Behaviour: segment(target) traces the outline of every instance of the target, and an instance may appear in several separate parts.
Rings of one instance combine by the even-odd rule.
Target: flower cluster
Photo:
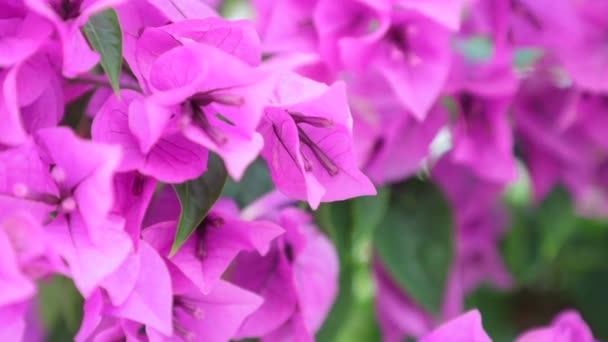
[[[509,289],[514,281],[504,265],[497,247],[509,220],[500,202],[503,191],[521,175],[520,160],[529,172],[535,201],[542,201],[558,183],[568,188],[583,213],[600,216],[607,207],[608,123],[608,4],[597,0],[252,0],[255,21],[222,19],[216,11],[220,1],[175,0],[0,0],[0,311],[0,334],[12,341],[31,340],[38,321],[34,318],[37,284],[58,275],[70,278],[84,299],[83,316],[76,341],[225,341],[255,337],[267,341],[313,341],[338,296],[339,256],[330,239],[314,224],[312,214],[296,201],[304,201],[314,211],[323,203],[376,195],[376,186],[390,186],[425,170],[445,194],[454,216],[454,254],[439,314],[432,313],[399,286],[384,259],[373,256],[377,314],[384,341],[399,341],[411,336],[426,342],[457,341],[490,341],[477,310],[464,313],[464,297],[487,280],[497,288]],[[264,159],[276,189],[243,209],[228,197],[217,200],[177,245],[188,217],[188,201],[216,201],[204,198],[185,199],[176,187],[187,187],[218,170],[211,161],[218,156],[229,177],[238,182],[255,159]],[[590,330],[575,311],[564,311],[550,325],[521,334],[516,341],[594,341]],[[112,76],[105,51],[113,42],[93,43],[90,20],[102,16],[119,27],[118,75]],[[481,57],[470,52],[474,42],[483,42],[489,51]],[[74,116],[69,108],[84,98],[86,106]],[[447,136],[448,146],[436,147]]]
[[[271,341],[298,338],[310,340],[330,308],[337,291],[338,260],[332,245],[313,225],[309,214],[292,206],[293,201],[283,199],[271,205],[257,206],[256,214],[243,219],[235,202],[225,199],[218,201],[176,253],[171,252],[181,214],[180,200],[170,185],[191,181],[207,173],[209,153],[218,154],[232,179],[240,179],[248,165],[260,155],[266,160],[278,189],[294,199],[307,200],[314,209],[322,202],[375,194],[375,188],[357,167],[352,145],[352,121],[343,82],[329,86],[296,74],[288,68],[261,64],[261,45],[252,23],[245,21],[226,21],[211,8],[199,2],[181,2],[177,8],[171,1],[62,0],[21,2],[3,1],[0,115],[2,122],[0,157],[0,235],[2,243],[2,335],[21,341],[34,323],[28,318],[36,292],[36,283],[55,275],[69,276],[84,299],[84,318],[76,340],[108,339],[225,341],[237,337],[262,337]],[[123,31],[124,68],[120,76],[120,93],[111,93],[107,79],[92,69],[101,60],[81,29],[91,17],[114,7]],[[71,129],[64,117],[67,105],[84,95],[91,96],[86,112]]]

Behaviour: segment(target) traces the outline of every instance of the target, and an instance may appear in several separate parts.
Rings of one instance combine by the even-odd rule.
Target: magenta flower
[[[116,272],[105,279],[102,285],[107,292],[97,290],[88,297],[86,302],[83,322],[77,336],[76,340],[85,341],[91,336],[99,334],[101,330],[106,329],[111,322],[116,326],[116,319],[129,320],[135,322],[170,336],[173,332],[172,317],[172,301],[173,295],[170,275],[163,259],[151,246],[144,242],[140,242],[140,247],[137,252],[128,257]]]
[[[124,0],[93,0],[89,1],[77,0],[25,0],[26,5],[34,12],[48,19],[54,26],[62,46],[63,58],[63,74],[68,77],[74,77],[90,70],[99,62],[99,55],[90,48],[80,28],[88,21],[91,16],[122,2]]]
[[[490,342],[492,341],[483,328],[481,316],[478,310],[472,310],[445,323],[429,334],[420,339],[421,342],[441,342],[445,341],[464,342]]]
[[[151,177],[143,175],[136,171],[135,172],[117,173],[114,177],[114,194],[115,198],[112,213],[119,215],[125,219],[125,225],[124,229],[130,236],[133,242],[133,247],[137,250],[140,239],[140,234],[145,215],[149,207],[158,184],[157,180]]]
[[[176,254],[170,258],[167,262],[187,278],[204,294],[208,294],[219,280],[239,253],[243,251],[255,251],[263,255],[267,253],[271,241],[283,233],[283,229],[270,222],[264,221],[243,221],[238,218],[238,210],[235,203],[225,200],[220,200],[213,208],[194,233],[184,244]],[[143,237],[163,255],[169,255],[175,234],[176,221],[160,222],[143,230]],[[175,196],[172,200],[176,200]]]
[[[318,39],[317,34],[313,20],[313,14],[318,0],[307,0],[303,1],[295,0],[281,0],[277,1],[267,0],[254,0],[253,2],[257,20],[257,28],[262,40],[264,51],[272,53],[283,52],[308,52],[315,51]]]
[[[248,42],[245,38],[253,36],[247,31],[246,25],[219,25],[216,19],[210,19],[206,22],[195,22],[190,30],[182,25],[176,24],[157,29],[147,29],[139,40],[136,55],[140,74],[151,94],[151,100],[166,107],[170,111],[178,115],[183,133],[188,139],[222,156],[229,172],[235,179],[239,179],[248,165],[256,158],[262,146],[262,138],[255,130],[261,117],[262,109],[266,103],[275,82],[267,71],[255,69],[241,60],[243,57],[249,64],[255,61],[246,57],[255,47],[255,43]],[[217,39],[223,33],[228,35],[226,39]],[[192,42],[198,37],[200,41]]]
[[[441,128],[446,124],[448,117],[447,113],[442,106],[438,105],[433,107],[426,118],[422,121],[417,120],[413,115],[406,111],[392,95],[389,86],[379,77],[366,75],[366,77],[351,79],[349,84],[350,100],[354,120],[353,133],[357,158],[366,174],[377,184],[384,184],[402,180],[418,171],[424,160],[430,153],[430,145]]]
[[[608,11],[608,7],[606,3],[586,0],[584,1],[574,2],[577,7],[573,12],[572,7],[565,9],[570,11],[564,13],[563,17],[570,16],[572,21],[578,18],[581,31],[572,33],[565,37],[552,33],[554,37],[559,38],[562,48],[557,52],[559,60],[575,83],[581,87],[589,90],[593,92],[608,92],[608,82],[605,81],[608,76],[608,67],[606,60],[605,38],[608,33],[608,21],[603,14]]]
[[[552,341],[575,342],[595,342],[595,340],[590,329],[576,311],[568,310],[569,311],[564,311],[557,316],[549,326],[532,329],[524,333],[517,338],[515,342],[547,342]]]
[[[20,205],[46,224],[45,231],[48,235],[49,245],[66,261],[69,271],[79,289],[86,297],[100,281],[117,268],[132,247],[126,234],[122,231],[123,223],[120,219],[108,216],[113,204],[112,180],[114,169],[120,157],[119,151],[112,147],[79,140],[70,130],[63,128],[51,128],[41,130],[36,133],[36,146],[31,140],[26,144],[5,151],[0,154],[3,166],[11,172],[0,172],[0,193],[19,199],[13,204]],[[65,148],[59,149],[52,147],[60,145]]]
[[[122,159],[117,171],[137,171],[144,175],[151,176],[161,181],[172,183],[180,183],[197,177],[206,170],[208,151],[183,136],[176,119],[171,119],[171,113],[136,93],[128,90],[123,90],[121,94],[121,101],[112,95],[96,115],[92,127],[92,136],[95,141],[117,144],[122,147]]]
[[[0,11],[3,15],[3,21],[11,24],[4,25],[0,31],[0,67],[7,67],[13,65],[22,61],[34,53],[44,42],[48,37],[52,29],[51,25],[43,18],[34,13],[28,12],[21,2],[3,2],[0,6]]]
[[[419,12],[443,25],[451,30],[456,31],[459,29],[465,1],[461,0],[395,0],[395,5],[399,8],[411,10]]]
[[[62,86],[58,71],[53,63],[54,59],[50,51],[45,50],[20,61],[11,68],[0,72],[0,83],[2,87],[0,94],[0,117],[3,121],[3,133],[0,139],[0,144],[13,145],[25,142],[27,136],[42,128],[55,126],[63,116],[64,106]]]
[[[312,341],[315,332],[319,329],[333,302],[337,289],[338,263],[336,252],[330,242],[310,223],[310,216],[298,209],[284,209],[279,215],[278,222],[286,231],[285,235],[275,241],[268,254],[264,256],[251,252],[241,253],[236,259],[230,278],[235,284],[258,294],[264,298],[262,306],[245,321],[237,336],[241,337],[259,337],[266,341],[284,341],[288,340],[305,341]]]
[[[451,61],[450,43],[450,30],[431,19],[416,12],[408,10],[395,10],[386,18],[381,19],[378,28],[369,34],[358,37],[346,37],[339,40],[340,54],[344,64],[348,68],[358,72],[371,68],[383,76],[391,87],[395,96],[406,109],[412,112],[415,118],[422,120],[436,101],[447,79]]]
[[[352,145],[352,119],[346,101],[346,96],[343,83],[337,83],[330,87],[301,77],[294,74],[286,74],[279,82],[275,95],[274,103],[266,108],[264,117],[259,129],[264,137],[265,144],[262,155],[268,164],[272,178],[279,190],[288,196],[297,199],[306,199],[313,208],[317,208],[320,202],[335,201],[363,195],[374,195],[376,191],[367,177],[357,168]]]
[[[158,332],[154,328],[147,331],[150,341],[178,341],[188,340],[218,342],[223,342],[231,340],[245,319],[259,307],[262,301],[260,297],[222,280],[218,281],[210,293],[204,294],[189,281],[182,278],[183,281],[173,281],[174,290],[172,318],[174,332],[172,336]]]

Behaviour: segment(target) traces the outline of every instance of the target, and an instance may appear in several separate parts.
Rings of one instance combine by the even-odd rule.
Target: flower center
[[[65,21],[76,18],[80,15],[82,2],[84,0],[51,0],[51,6],[56,13]]]
[[[51,177],[55,182],[59,190],[59,196],[51,193],[31,191],[25,183],[16,183],[13,187],[13,194],[15,197],[45,204],[56,207],[56,213],[61,213],[66,214],[76,210],[77,204],[73,196],[72,192],[67,186],[65,182],[65,172],[60,168],[56,166],[52,166],[51,173]]]
[[[196,336],[189,328],[180,323],[182,315],[186,315],[197,320],[204,318],[204,313],[197,300],[181,295],[177,295],[173,297],[173,318],[172,320],[174,331],[186,341],[194,341]]]
[[[408,25],[406,26],[392,26],[388,31],[386,35],[386,39],[389,43],[391,47],[391,58],[395,60],[405,60],[411,64],[416,65],[421,63],[421,60],[412,50],[411,38],[417,34],[418,29],[412,25]]]

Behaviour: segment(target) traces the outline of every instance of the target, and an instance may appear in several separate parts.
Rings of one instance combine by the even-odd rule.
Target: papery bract
[[[359,170],[354,159],[352,144],[352,119],[346,102],[344,84],[337,83],[330,87],[294,75],[288,74],[279,81],[275,102],[266,108],[264,117],[259,129],[265,138],[265,143],[262,155],[268,163],[272,177],[278,189],[289,197],[307,200],[313,208],[317,208],[320,202],[335,201],[357,196],[375,194],[375,189],[369,180]]]

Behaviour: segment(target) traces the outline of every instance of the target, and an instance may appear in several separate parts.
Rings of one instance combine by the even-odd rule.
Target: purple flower
[[[311,52],[316,50],[317,40],[317,34],[313,20],[313,14],[318,0],[281,0],[277,1],[273,0],[256,0],[253,1],[257,22],[257,28],[262,40],[264,51],[272,53],[283,52]]]
[[[0,67],[7,67],[13,65],[22,61],[35,52],[44,42],[48,37],[52,29],[51,25],[43,18],[35,14],[28,11],[21,2],[9,2],[7,1],[0,4],[0,11],[3,15],[3,22],[8,23],[0,28]]]
[[[366,76],[360,79],[356,77],[350,80],[349,88],[351,92],[350,101],[354,119],[353,134],[356,138],[354,141],[357,158],[361,164],[364,171],[376,184],[384,184],[401,180],[413,174],[419,170],[424,160],[430,153],[430,145],[440,129],[445,125],[448,117],[447,112],[439,105],[434,106],[424,120],[420,121],[404,109],[392,95],[389,87],[383,80],[377,77]]]
[[[447,79],[451,61],[450,42],[450,31],[445,27],[418,12],[407,10],[397,9],[392,12],[381,17],[378,28],[368,34],[358,37],[346,37],[339,40],[340,55],[346,67],[356,72],[360,72],[369,68],[376,71],[384,77],[390,86],[394,95],[407,110],[411,111],[414,117],[420,120],[424,119],[438,97]]]
[[[76,339],[78,341],[86,341],[90,336],[100,334],[100,330],[106,329],[111,321],[116,326],[116,319],[129,320],[135,322],[170,336],[173,332],[172,317],[172,301],[173,295],[170,275],[163,259],[151,246],[144,242],[140,242],[140,247],[136,253],[131,254],[117,270],[115,274],[109,275],[102,284],[106,291],[97,290],[88,297],[85,304],[84,318]]]
[[[235,203],[225,200],[219,200],[201,224],[175,255],[169,259],[168,263],[187,278],[204,294],[208,294],[219,280],[239,253],[243,251],[254,251],[263,255],[267,253],[271,241],[283,233],[283,229],[268,221],[243,221],[238,218],[238,210]],[[169,255],[174,238],[176,221],[168,221],[158,223],[144,229],[143,237],[163,255]],[[176,200],[175,196],[172,200]]]
[[[120,100],[113,95],[107,100],[96,115],[92,127],[92,136],[95,141],[120,145],[123,151],[120,165],[117,171],[137,171],[144,175],[151,176],[161,181],[173,183],[180,183],[197,177],[206,170],[208,151],[202,147],[188,140],[181,132],[177,119],[171,119],[171,113],[150,101],[146,100],[142,95],[129,90],[123,90]]]
[[[248,63],[256,63],[255,53],[256,43],[248,25],[226,25],[212,18],[205,21],[193,21],[190,26],[183,26],[186,22],[167,26],[159,29],[147,29],[139,39],[136,55],[140,77],[151,94],[151,101],[164,106],[166,110],[178,116],[183,134],[192,141],[224,157],[228,171],[235,179],[239,179],[248,165],[256,158],[262,146],[262,137],[255,131],[261,116],[262,110],[275,83],[268,71],[252,68]]]
[[[420,339],[421,342],[441,342],[445,341],[464,342],[490,342],[492,341],[483,328],[481,316],[478,310],[472,310],[443,324],[429,334]]]
[[[41,130],[36,133],[36,145],[31,140],[21,146],[4,151],[0,155],[4,169],[0,168],[0,194],[16,198],[13,204],[25,208],[45,225],[45,231],[48,235],[49,245],[66,261],[69,271],[79,289],[86,297],[100,281],[118,267],[131,248],[131,243],[122,229],[123,223],[121,219],[109,215],[113,204],[112,179],[114,170],[120,157],[119,151],[112,147],[80,140],[70,130],[63,128],[50,128]]]
[[[60,77],[53,62],[54,58],[47,49],[20,61],[11,68],[0,72],[0,83],[2,87],[0,94],[0,117],[3,121],[3,133],[0,139],[0,144],[9,145],[14,145],[25,142],[27,136],[42,128],[55,126],[63,116],[64,107],[63,94]]]
[[[314,334],[320,327],[332,304],[337,292],[338,262],[337,255],[329,240],[311,224],[309,215],[299,210],[293,208],[284,210],[279,214],[278,222],[286,231],[285,235],[274,242],[268,254],[263,256],[251,252],[241,253],[237,258],[229,277],[235,284],[258,294],[264,298],[264,302],[258,310],[248,317],[236,337],[259,337],[266,341],[312,341]]]
[[[372,195],[376,193],[372,184],[357,167],[352,146],[352,118],[346,102],[344,83],[337,83],[330,87],[301,77],[294,74],[285,74],[278,84],[273,104],[266,107],[264,117],[259,129],[263,136],[265,143],[262,155],[268,164],[272,178],[279,190],[288,196],[297,199],[307,199],[312,208],[317,208],[320,202],[335,201],[363,195]]]
[[[560,313],[549,326],[532,329],[524,333],[517,338],[515,342],[548,342],[552,341],[573,342],[595,342],[595,340],[590,329],[576,311],[569,310]]]
[[[68,77],[73,77],[90,70],[99,62],[99,56],[89,46],[81,30],[91,16],[122,2],[124,0],[94,0],[90,1],[76,0],[25,0],[26,5],[34,12],[48,19],[54,26],[62,46],[63,58],[63,74]]]

